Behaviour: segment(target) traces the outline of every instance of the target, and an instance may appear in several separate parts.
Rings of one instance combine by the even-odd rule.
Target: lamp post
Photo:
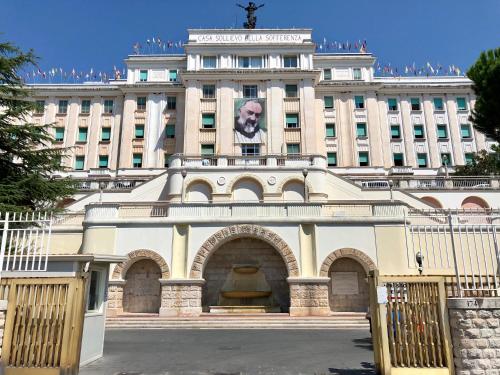
[[[304,200],[307,204],[309,201],[309,193],[307,187],[307,183],[306,179],[308,174],[308,169],[306,168],[305,167],[302,171],[302,172],[304,179]]]
[[[106,188],[107,184],[106,182],[102,181],[100,181],[99,184],[99,203],[102,203],[103,195],[103,190]]]
[[[185,179],[187,175],[187,171],[186,169],[182,169],[181,172],[182,179],[181,196],[181,202],[183,205],[184,201],[184,197],[185,183]]]
[[[394,200],[393,199],[393,188],[394,184],[393,180],[389,180],[389,184],[390,192],[390,198],[391,204]]]

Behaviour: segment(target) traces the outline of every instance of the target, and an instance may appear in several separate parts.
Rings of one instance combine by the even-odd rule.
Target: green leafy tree
[[[461,176],[477,176],[500,175],[500,146],[492,146],[492,153],[488,153],[486,150],[482,150],[474,155],[472,162],[467,164],[463,166],[457,166],[455,174]]]
[[[473,110],[470,119],[473,123],[475,128],[500,143],[500,48],[483,52],[473,66],[468,70],[467,75],[473,82],[473,89],[476,95],[477,99]]]
[[[50,133],[50,125],[38,125],[30,122],[30,115],[35,109],[35,102],[31,99],[33,92],[23,84],[21,77],[22,69],[31,68],[36,65],[36,58],[32,51],[24,52],[10,43],[0,43],[0,211],[20,212],[30,210],[50,210],[55,208],[58,202],[74,193],[74,182],[70,179],[55,179],[50,176],[60,169],[60,162],[66,149],[54,147],[54,140]]]

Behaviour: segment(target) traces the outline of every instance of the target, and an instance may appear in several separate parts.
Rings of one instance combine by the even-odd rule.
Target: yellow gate
[[[78,373],[84,313],[85,287],[85,280],[82,276],[77,278],[22,278],[4,279],[0,281],[4,296],[8,295],[8,303],[1,357],[2,367],[6,375],[26,374],[41,375],[69,375]]]
[[[446,293],[443,277],[409,276],[379,276],[376,271],[371,274],[370,298],[372,315],[372,330],[374,341],[375,362],[380,373],[386,375],[427,375],[435,374],[448,375],[453,373],[453,358],[452,354],[450,332],[446,307]]]

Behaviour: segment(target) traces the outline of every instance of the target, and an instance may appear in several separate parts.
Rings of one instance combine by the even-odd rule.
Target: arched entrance
[[[123,308],[124,312],[137,313],[158,313],[160,308],[161,300],[161,287],[159,279],[161,278],[161,269],[155,262],[149,259],[143,259],[135,262],[130,266],[126,272],[125,279],[126,282],[123,291]]]

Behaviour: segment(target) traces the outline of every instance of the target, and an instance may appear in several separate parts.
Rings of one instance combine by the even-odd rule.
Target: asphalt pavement
[[[373,354],[369,331],[364,329],[302,330],[178,330],[107,330],[105,340],[104,357],[81,368],[80,375],[248,375],[296,375],[300,374],[323,375],[374,375]]]

